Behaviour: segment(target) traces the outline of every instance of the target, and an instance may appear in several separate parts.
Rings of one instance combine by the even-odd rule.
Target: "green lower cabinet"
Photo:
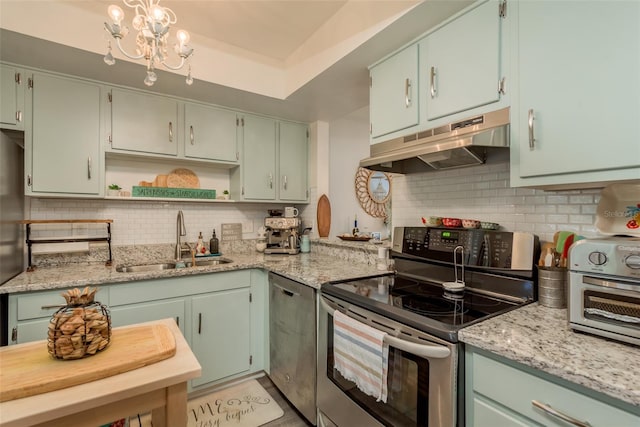
[[[182,297],[177,299],[157,301],[110,308],[112,327],[117,327],[158,320],[169,318],[174,318],[181,331],[184,335],[185,306],[185,302]]]
[[[191,347],[202,367],[202,376],[192,381],[192,388],[239,374],[249,373],[251,366],[251,352],[250,287],[219,292],[193,297],[191,302],[192,306],[191,315]]]
[[[606,426],[627,427],[640,425],[640,410],[636,407],[537,370],[472,347],[467,347],[465,360],[466,368],[466,425],[470,427],[521,426],[550,426],[565,427],[572,424],[562,421],[561,416],[576,420],[576,425]],[[534,402],[544,405],[544,409],[538,406]],[[554,415],[553,411],[563,415]]]

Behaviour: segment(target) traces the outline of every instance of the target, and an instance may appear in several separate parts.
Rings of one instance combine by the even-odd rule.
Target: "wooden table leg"
[[[187,427],[187,384],[184,382],[165,388],[166,398],[166,403],[164,407],[154,409],[152,412],[152,421],[154,427]]]

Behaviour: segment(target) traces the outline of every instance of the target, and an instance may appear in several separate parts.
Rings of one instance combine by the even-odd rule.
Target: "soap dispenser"
[[[195,251],[196,249],[196,254],[198,255],[202,255],[206,254],[206,248],[204,245],[203,239],[202,232],[199,232],[199,233],[198,239]]]
[[[210,253],[213,254],[218,254],[219,252],[219,243],[218,239],[216,235],[215,229],[213,229],[212,236],[209,243],[210,243]]]

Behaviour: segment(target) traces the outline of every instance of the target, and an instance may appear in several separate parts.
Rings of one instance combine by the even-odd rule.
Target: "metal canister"
[[[540,305],[552,308],[565,308],[567,305],[567,269],[558,267],[538,267],[538,297]]]

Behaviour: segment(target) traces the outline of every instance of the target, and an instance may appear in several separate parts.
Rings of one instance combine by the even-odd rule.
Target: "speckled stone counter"
[[[535,303],[490,319],[463,329],[459,332],[459,337],[463,342],[594,390],[636,406],[640,405],[640,347],[624,344],[585,334],[573,332],[567,325],[567,309],[550,309]]]
[[[295,255],[267,255],[253,251],[246,253],[225,253],[223,257],[231,259],[232,263],[220,265],[146,272],[127,273],[117,272],[115,266],[120,263],[115,262],[113,267],[107,267],[102,263],[78,263],[46,267],[38,267],[35,271],[22,273],[0,287],[0,294],[23,292],[92,285],[124,283],[132,281],[173,277],[252,268],[261,268],[277,273],[318,289],[322,283],[339,280],[385,274],[386,272],[378,271],[375,266],[365,262],[355,262],[350,259],[315,252]],[[163,262],[170,259],[159,257],[144,262]],[[140,259],[133,261],[129,258],[127,264],[143,263]]]

